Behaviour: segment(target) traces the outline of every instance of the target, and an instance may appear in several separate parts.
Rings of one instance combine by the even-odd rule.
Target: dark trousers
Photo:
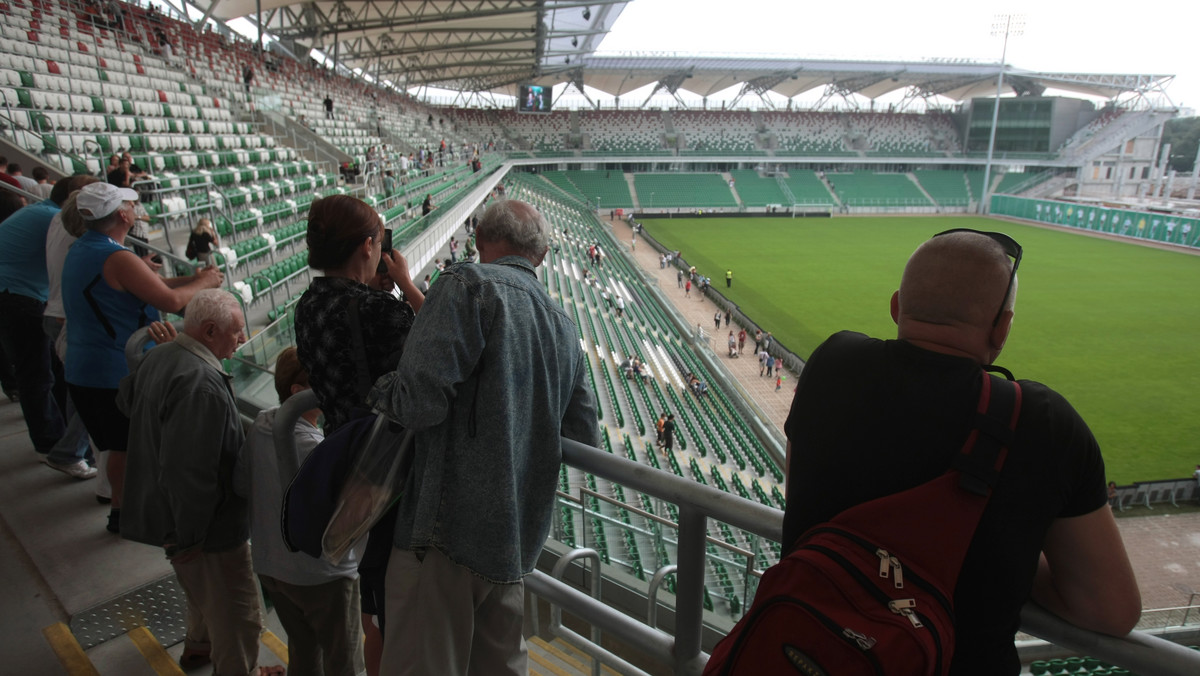
[[[0,345],[0,383],[5,394],[16,395],[18,392],[18,386],[12,360],[7,355],[4,351],[1,343]]]
[[[55,395],[56,380],[52,362],[52,345],[42,329],[42,313],[46,303],[30,297],[5,292],[0,292],[0,314],[4,319],[0,324],[0,338],[4,353],[12,357],[22,411],[35,451],[47,454],[66,431],[62,410]]]

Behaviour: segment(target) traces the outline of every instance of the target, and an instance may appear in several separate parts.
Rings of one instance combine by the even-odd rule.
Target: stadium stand
[[[581,198],[586,202],[590,201],[600,208],[632,208],[634,204],[625,175],[621,172],[581,170],[573,170],[564,172],[567,179],[576,189]]]
[[[1010,173],[1003,174],[994,191],[999,194],[1009,194],[1012,189],[1028,181],[1035,177],[1027,173]],[[1048,174],[1045,178],[1049,178]]]
[[[922,170],[918,169],[913,172],[915,178],[928,195],[941,207],[965,207],[971,202],[971,196],[968,189],[967,177],[963,172],[947,170]]]
[[[579,111],[579,129],[583,137],[584,156],[656,155],[660,157],[671,153],[664,147],[662,113],[646,111]]]
[[[769,205],[778,205],[789,204],[790,202],[781,189],[779,183],[773,178],[762,178],[756,170],[734,170],[729,173],[734,182],[734,187],[744,206],[749,207],[765,207]]]
[[[851,173],[828,173],[826,177],[842,204],[849,206],[930,206],[929,200],[909,177],[903,174],[888,174],[865,171],[855,171]]]
[[[583,284],[582,269],[590,266],[583,255],[588,243],[610,241],[587,211],[557,202],[544,184],[526,175],[514,175],[512,193],[539,206],[558,232],[568,232],[547,262],[547,288],[574,314],[584,338],[599,361],[591,363],[589,373],[604,415],[603,450],[676,473],[707,485],[711,476],[715,485],[728,492],[730,483],[748,498],[779,506],[781,472],[722,393],[700,399],[687,391],[682,378],[686,372],[712,378],[689,353],[685,336],[680,336],[638,282],[636,273],[623,257],[610,256],[601,268],[593,268],[592,283]],[[605,562],[626,569],[633,577],[645,581],[649,574],[674,557],[674,539],[652,540],[653,525],[645,520],[645,511],[678,522],[678,515],[658,507],[645,496],[571,468],[563,468],[560,487],[564,493],[582,495],[578,509],[564,505],[555,532],[564,539],[596,548]],[[746,595],[745,561],[734,561],[732,552],[711,550],[706,577],[706,609],[737,615]],[[658,411],[673,411],[678,417],[680,448],[661,461],[649,443]],[[762,550],[766,561],[778,560],[777,550],[727,526],[713,524],[710,536],[744,550]],[[627,298],[627,320],[618,320],[600,298],[598,287]],[[628,357],[639,357],[647,366],[645,379],[630,379],[616,367]]]
[[[757,146],[751,113],[747,111],[675,111],[670,114],[674,126],[683,138],[681,155],[766,155]]]
[[[822,205],[835,203],[837,199],[822,177],[812,171],[792,171],[783,181],[794,196],[796,204],[811,204]]]
[[[647,208],[662,208],[695,207],[704,208],[737,207],[737,203],[728,185],[720,176],[712,174],[678,173],[679,174],[634,174],[634,185],[640,205]]]
[[[507,136],[519,138],[521,142],[518,147],[539,151],[563,151],[566,147],[566,137],[570,131],[569,113],[565,111],[557,111],[546,114],[522,114],[511,111],[494,112],[494,124],[502,129]]]
[[[774,135],[776,152],[781,155],[817,155],[830,157],[843,156],[854,156],[858,154],[845,146],[847,129],[840,116],[829,113],[806,112],[800,113],[766,112],[761,114],[765,128]]]

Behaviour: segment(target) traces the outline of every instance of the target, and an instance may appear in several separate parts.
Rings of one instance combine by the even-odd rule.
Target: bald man
[[[847,331],[833,335],[812,354],[801,375],[785,431],[788,438],[787,504],[783,535],[785,552],[807,530],[852,506],[922,484],[944,473],[967,437],[985,371],[1001,353],[1011,330],[1021,248],[1005,234],[957,230],[937,235],[920,246],[907,263],[899,289],[891,298],[891,314],[898,327],[897,340],[880,340]],[[1030,597],[1077,626],[1113,635],[1128,634],[1141,614],[1140,595],[1107,499],[1104,466],[1098,444],[1082,419],[1063,397],[1041,383],[1021,379],[1023,398],[1015,440],[972,542],[954,594],[957,640],[951,674],[1017,674],[1021,668],[1013,642],[1021,605]]]

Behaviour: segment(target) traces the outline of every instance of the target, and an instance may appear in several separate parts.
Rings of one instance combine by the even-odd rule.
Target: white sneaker
[[[97,475],[97,469],[88,465],[86,461],[81,460],[64,465],[53,462],[45,458],[44,463],[49,467],[59,471],[78,480],[94,479]]]

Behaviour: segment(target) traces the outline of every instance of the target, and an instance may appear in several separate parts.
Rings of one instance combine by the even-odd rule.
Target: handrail
[[[0,187],[7,191],[14,193],[26,199],[27,205],[35,204],[44,200],[45,199],[24,189],[5,182],[0,182]]]
[[[702,590],[708,518],[780,542],[782,534],[782,512],[670,473],[565,438],[561,439],[563,463],[634,490],[678,505],[680,514],[675,628],[675,637],[623,613],[537,569],[525,578],[526,588],[554,605],[559,606],[655,659],[674,665],[674,673],[686,675],[699,674],[708,660],[699,643],[703,626]],[[1123,637],[1111,637],[1076,627],[1029,601],[1022,610],[1022,631],[1064,647],[1078,651],[1146,676],[1193,676],[1200,671],[1200,653],[1146,633],[1135,631]],[[316,406],[315,394],[307,390],[288,399],[276,415],[274,433],[276,444],[293,445],[291,430],[303,412]]]

